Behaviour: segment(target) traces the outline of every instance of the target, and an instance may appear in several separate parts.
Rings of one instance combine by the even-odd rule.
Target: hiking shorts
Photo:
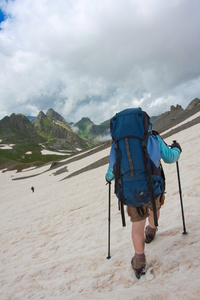
[[[136,222],[146,219],[149,215],[149,210],[153,211],[152,203],[151,202],[148,206],[144,207],[143,206],[144,211],[144,215],[142,216],[139,214],[137,208],[133,207],[127,206],[127,212],[130,218],[131,222]],[[156,207],[156,211],[158,211],[160,209],[161,205],[160,200],[160,196],[155,199]]]

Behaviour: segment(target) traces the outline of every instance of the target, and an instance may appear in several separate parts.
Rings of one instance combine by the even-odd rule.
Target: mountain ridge
[[[63,151],[69,151],[65,153],[68,157],[70,150],[71,154],[76,153],[81,150],[89,148],[97,144],[81,137],[72,131],[70,127],[58,113],[57,113],[51,109],[45,115],[41,110],[33,123],[25,116],[21,114],[11,114],[11,117],[5,116],[0,122],[0,169],[5,168],[16,168],[18,171],[24,168],[27,168],[31,166],[39,166],[50,161],[59,159],[58,154],[63,155]],[[51,150],[51,155],[42,155],[44,149]],[[4,148],[4,144],[13,144],[10,149]],[[54,154],[55,150],[58,152]]]
[[[61,151],[63,156],[63,151],[72,151],[70,155],[71,156],[81,150],[83,151],[98,145],[104,145],[106,149],[111,143],[111,138],[109,134],[109,120],[105,121],[99,125],[94,124],[89,118],[85,117],[75,124],[70,124],[65,121],[63,117],[51,108],[45,114],[41,111],[32,123],[25,115],[12,113],[10,117],[6,116],[0,122],[0,169],[5,168],[15,168],[18,170],[32,166],[39,166],[51,161],[57,161],[62,158],[53,154],[54,152],[50,155],[42,155],[42,150]],[[152,121],[153,129],[158,131],[161,135],[164,138],[200,122],[200,116],[197,117],[185,124],[179,126],[180,123],[200,111],[200,102],[199,98],[196,98],[191,101],[185,110],[179,105],[170,107],[170,111],[165,112],[158,117],[154,117],[154,121]],[[3,144],[16,144],[12,148],[4,151]],[[93,142],[101,138],[102,138],[101,142]],[[76,132],[73,131],[76,125]],[[27,151],[32,154],[27,155]],[[169,129],[175,126],[173,130]],[[69,152],[65,154],[69,156]]]
[[[167,111],[158,116],[151,116],[150,120],[153,126],[153,129],[161,133],[178,124],[194,114],[200,110],[200,99],[195,97],[188,105],[184,110],[178,103],[176,106],[172,105],[169,111]],[[75,123],[68,123],[65,121],[70,127],[73,131],[82,137],[91,140],[99,141],[100,142],[105,141],[110,139],[109,132],[109,128],[110,120],[107,120],[98,125],[95,124],[91,119],[87,117],[83,117],[82,119]]]
[[[188,106],[184,109],[179,105],[177,103],[176,107],[172,105],[170,108],[170,111],[167,111],[162,114],[155,119],[152,123],[153,127],[153,129],[157,131],[161,134],[172,127],[177,125],[185,120],[199,111],[200,111],[200,98],[196,98],[190,102]]]

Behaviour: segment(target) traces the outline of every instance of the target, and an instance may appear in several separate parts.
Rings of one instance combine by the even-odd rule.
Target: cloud
[[[104,136],[101,135],[96,137],[95,141],[100,142],[104,142],[112,140],[111,139],[111,138],[110,134],[106,134],[108,135],[102,135]]]
[[[51,107],[62,115],[68,121],[76,122],[84,116],[89,117],[94,123],[100,123],[108,119],[119,110],[129,107],[140,106],[151,115],[155,115],[169,109],[170,105],[178,103],[184,107],[192,100],[200,94],[200,24],[199,16],[200,10],[200,2],[193,0],[189,1],[185,0],[152,0],[148,1],[126,0],[95,1],[89,0],[28,0],[8,1],[0,0],[0,8],[7,17],[1,24],[0,37],[0,118],[12,113],[37,114],[41,109],[45,112]]]

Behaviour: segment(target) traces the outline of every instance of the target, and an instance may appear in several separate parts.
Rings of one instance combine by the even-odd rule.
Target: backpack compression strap
[[[130,168],[131,177],[134,177],[134,171],[133,162],[131,156],[129,144],[128,138],[125,138],[125,141],[127,156]]]

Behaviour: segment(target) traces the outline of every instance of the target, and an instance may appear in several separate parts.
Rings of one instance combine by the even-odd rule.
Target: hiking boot
[[[143,275],[145,275],[146,259],[145,255],[144,254],[142,255],[136,255],[132,258],[131,263],[132,267],[135,272],[135,274],[138,279]]]
[[[156,234],[157,228],[152,228],[149,226],[148,225],[145,229],[145,242],[147,243],[151,243],[153,239],[154,239]]]

